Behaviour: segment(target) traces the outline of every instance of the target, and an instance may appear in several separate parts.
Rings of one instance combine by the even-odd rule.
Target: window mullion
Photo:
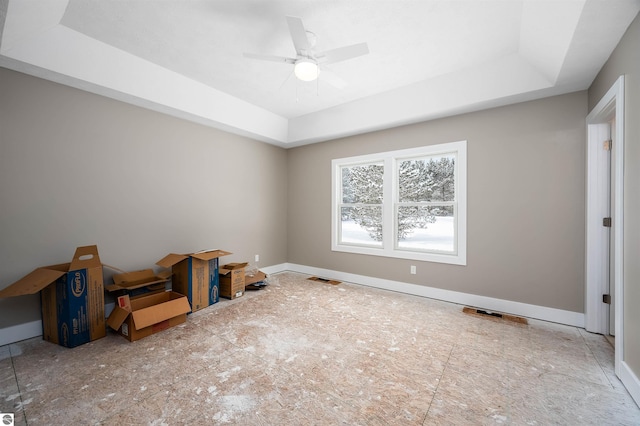
[[[383,250],[393,250],[395,246],[394,242],[395,228],[395,219],[394,208],[397,197],[395,186],[395,162],[393,158],[387,156],[384,163],[383,197]]]

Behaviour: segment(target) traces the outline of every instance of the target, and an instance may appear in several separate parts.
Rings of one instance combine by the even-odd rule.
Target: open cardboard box
[[[230,263],[222,266],[220,269],[220,296],[225,298],[234,299],[243,295],[245,291],[245,268],[249,263]]]
[[[43,339],[70,348],[101,338],[106,335],[104,301],[103,270],[96,245],[77,247],[72,262],[68,263],[39,267],[21,279],[0,291],[0,298],[40,293],[43,331]]]
[[[107,320],[107,325],[132,342],[185,322],[187,313],[191,310],[190,306],[185,296],[171,291],[145,294],[130,298],[128,295],[118,297],[116,305]]]
[[[220,294],[219,275],[219,257],[233,254],[222,250],[205,250],[200,252],[189,254],[176,254],[172,253],[155,263],[166,268],[170,268],[173,274],[172,281],[172,289],[177,292],[186,295],[191,306],[192,312],[205,308],[210,305],[218,302]]]

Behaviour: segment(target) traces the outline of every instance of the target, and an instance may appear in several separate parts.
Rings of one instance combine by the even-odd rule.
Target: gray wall
[[[593,108],[620,75],[625,75],[625,111],[624,190],[624,328],[624,360],[639,378],[640,376],[640,304],[640,233],[640,69],[640,15],[638,15],[628,29],[623,38],[589,89],[589,111]]]
[[[208,248],[221,248],[235,253],[221,261],[253,261],[255,253],[260,255],[260,267],[286,262],[287,155],[284,149],[220,131],[22,74],[0,67],[0,289],[39,266],[70,261],[76,246],[97,244],[102,262],[129,271],[153,267],[155,262],[170,252],[191,252]],[[0,300],[0,328],[40,319],[38,299],[31,296]]]
[[[577,312],[584,312],[585,119],[587,112],[587,92],[576,93],[351,137],[289,150],[289,197],[288,260],[293,263],[480,295]],[[331,160],[335,158],[449,142],[468,140],[468,208],[467,267],[352,254],[331,251]],[[417,264],[417,275],[409,275],[410,264]]]

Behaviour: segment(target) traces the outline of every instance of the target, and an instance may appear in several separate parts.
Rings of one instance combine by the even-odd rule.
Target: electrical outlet
[[[412,274],[416,274],[416,267],[415,265],[411,265],[410,268],[410,273]]]
[[[255,256],[255,262],[259,262],[259,256],[257,253]]]

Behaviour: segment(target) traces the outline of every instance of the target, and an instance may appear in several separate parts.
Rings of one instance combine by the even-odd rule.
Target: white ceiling
[[[639,10],[640,0],[276,0],[127,0],[0,0],[0,66],[6,67],[284,147],[291,147],[495,106],[587,89]],[[319,51],[367,41],[370,54],[331,65],[331,70],[349,84],[340,91],[321,79],[306,84],[293,77],[291,65],[245,58],[243,52],[294,57],[295,52],[286,22],[285,15],[302,17],[306,29],[315,33]]]

